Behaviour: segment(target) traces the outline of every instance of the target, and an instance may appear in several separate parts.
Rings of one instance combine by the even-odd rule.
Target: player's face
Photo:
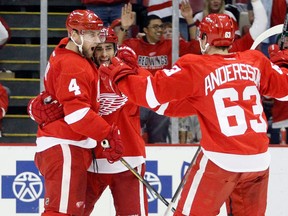
[[[163,34],[163,24],[161,20],[159,19],[154,19],[156,20],[151,20],[150,23],[145,29],[146,36],[148,41],[152,43],[157,43],[161,38]]]
[[[222,3],[223,0],[209,0],[209,7],[211,12],[218,13],[221,7]]]
[[[102,44],[98,44],[96,47],[94,55],[95,61],[98,66],[104,63],[110,64],[111,58],[114,57],[115,54],[114,45],[113,43],[100,43]]]
[[[85,57],[90,58],[92,57],[95,49],[98,44],[103,42],[105,41],[105,37],[102,36],[104,35],[101,35],[100,31],[96,30],[97,31],[83,31],[82,36],[83,34],[83,53]]]

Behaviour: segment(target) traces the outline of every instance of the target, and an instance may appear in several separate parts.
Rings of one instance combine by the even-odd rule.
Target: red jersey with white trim
[[[86,148],[92,148],[96,146],[96,140],[100,141],[104,139],[109,132],[111,127],[103,118],[98,115],[99,107],[97,88],[97,82],[98,76],[97,69],[92,61],[88,60],[77,53],[67,49],[65,47],[68,42],[68,38],[65,38],[60,42],[51,55],[45,72],[45,78],[44,82],[46,91],[55,98],[62,104],[65,115],[64,119],[60,119],[44,126],[38,128],[37,138],[36,142],[37,142],[38,151],[42,151],[57,144],[70,144]]]
[[[128,46],[134,50],[138,57],[138,65],[148,70],[153,74],[158,70],[166,68],[172,68],[172,40],[163,38],[158,42],[154,44],[147,43],[143,38],[130,38],[123,41],[124,45]],[[192,40],[188,42],[182,39],[179,42],[179,56],[189,53],[200,54],[200,48],[198,40]]]
[[[134,168],[144,163],[145,163],[146,154],[145,151],[145,143],[141,135],[140,116],[140,107],[134,104],[124,95],[120,96],[115,93],[108,90],[100,82],[100,109],[99,114],[110,124],[115,123],[120,131],[121,138],[124,148],[123,158]],[[119,161],[114,162],[113,164],[109,163],[103,154],[103,150],[100,148],[96,148],[96,159],[98,166],[97,173],[117,173],[122,172],[128,169]],[[88,170],[92,172],[96,171],[92,165]]]
[[[271,63],[263,54],[258,51],[252,50],[246,50],[248,51],[223,55],[218,54],[212,55],[195,55],[189,54],[180,58],[170,70],[166,69],[158,71],[153,77],[144,78],[140,76],[131,75],[121,80],[118,85],[119,89],[133,101],[140,105],[152,108],[170,101],[177,100],[185,101],[185,106],[191,107],[191,115],[197,113],[201,127],[202,135],[201,144],[204,154],[221,168],[232,171],[257,171],[267,169],[270,163],[270,156],[267,151],[269,141],[266,134],[267,128],[267,123],[261,101],[261,95],[265,95],[283,100],[288,100],[288,77],[286,71],[282,71],[278,66]],[[188,109],[184,109],[185,115],[189,115]],[[165,107],[162,112],[165,114]],[[179,111],[178,116],[182,115]]]
[[[7,111],[8,107],[8,94],[5,88],[0,84],[0,119],[2,119],[5,115]]]

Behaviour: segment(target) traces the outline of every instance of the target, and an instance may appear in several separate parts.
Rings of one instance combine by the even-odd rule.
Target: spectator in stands
[[[271,27],[275,26],[279,24],[283,24],[285,19],[287,5],[287,1],[285,0],[273,0],[271,15]]]
[[[8,109],[8,102],[9,104],[8,95],[9,90],[8,88],[3,86],[0,83],[0,137],[2,137],[2,120],[6,113]],[[5,20],[1,17],[0,18],[0,49],[8,42],[11,36],[11,32],[9,27]]]
[[[200,126],[197,115],[191,115],[193,116],[179,118],[179,143],[199,143],[202,137],[202,132],[201,134]]]
[[[84,5],[85,5],[87,9],[91,10],[99,16],[103,21],[105,26],[107,27],[111,25],[112,21],[120,17],[121,17],[121,12],[123,5],[129,2],[129,0],[81,0]]]
[[[172,4],[172,0],[160,0],[156,1],[152,0],[147,0],[146,4],[147,8],[147,15],[155,15],[159,17],[160,17],[163,22],[172,22],[172,17],[173,11]],[[181,14],[179,9],[179,30],[182,37],[186,40],[188,40],[189,37],[188,36],[187,23],[184,17]],[[181,0],[181,2],[185,1],[186,3],[190,4],[188,0]]]
[[[11,36],[11,32],[9,27],[5,20],[3,19],[5,18],[0,17],[0,49],[8,42]]]
[[[146,36],[139,38],[130,38],[123,41],[121,38],[124,33],[118,35],[120,45],[122,40],[123,44],[132,48],[136,53],[138,57],[138,62],[140,66],[148,69],[153,74],[160,69],[171,67],[172,63],[172,43],[170,39],[163,39],[163,23],[160,17],[153,15],[145,17],[143,30]],[[140,108],[142,127],[144,131],[148,136],[146,142],[151,143],[164,143],[169,142],[169,129],[170,121],[168,117],[159,115],[152,111],[145,108]],[[200,54],[199,46],[199,42],[195,40],[188,42],[180,38],[180,57],[184,54],[193,52],[199,54]],[[128,30],[131,26],[133,17],[131,16],[132,10],[131,5],[127,4],[122,12],[121,23],[124,30]],[[181,12],[183,16],[188,19],[192,19],[192,9],[187,14],[185,11],[186,6],[190,7],[184,0],[181,5]]]
[[[203,18],[209,14],[214,13],[223,13],[229,15],[237,24],[237,20],[235,16],[230,11],[226,10],[225,9],[225,1],[223,0],[204,0],[204,7],[203,11],[196,14],[195,15],[193,18],[194,22],[196,23],[200,22]],[[197,29],[196,24],[193,28],[192,35],[190,35],[190,37],[196,39],[197,37]],[[236,30],[236,34],[240,36],[240,32],[237,27]]]
[[[170,22],[166,22],[164,23],[163,24],[163,37],[166,39],[172,39],[173,30],[172,29],[172,23]]]
[[[89,10],[74,10],[68,16],[66,22],[66,26],[68,37],[61,40],[59,44],[55,49],[49,59],[44,82],[46,94],[43,93],[39,99],[41,104],[53,101],[50,105],[63,106],[64,114],[61,118],[48,124],[41,124],[38,128],[36,141],[37,145],[35,157],[35,163],[44,178],[45,185],[44,212],[41,216],[64,215],[83,215],[84,211],[87,185],[87,170],[93,159],[92,149],[96,147],[97,142],[99,143],[106,138],[111,148],[102,149],[101,145],[97,145],[97,148],[101,148],[108,161],[112,163],[120,159],[123,153],[123,148],[119,132],[117,126],[108,124],[99,114],[100,103],[97,99],[99,95],[97,69],[91,59],[97,44],[104,41],[106,36],[99,31],[103,28],[103,22],[96,14]],[[41,114],[39,107],[34,110],[29,109],[35,101],[33,99],[28,103],[28,112],[34,119]]]
[[[8,109],[8,93],[6,88],[0,84],[0,137],[2,137],[2,120],[6,113]]]

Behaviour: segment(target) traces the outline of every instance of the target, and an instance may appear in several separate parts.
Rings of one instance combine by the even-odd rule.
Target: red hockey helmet
[[[103,27],[103,22],[93,11],[89,10],[73,10],[68,16],[66,22],[66,27],[69,33],[74,29],[79,31],[80,32],[83,30],[101,30]]]
[[[100,32],[101,36],[102,34],[106,36],[105,44],[106,43],[113,43],[117,44],[118,42],[118,37],[115,33],[113,29],[110,27],[105,27],[101,30],[101,34]]]
[[[200,32],[199,37],[202,39],[205,34],[207,37],[207,42],[212,46],[229,46],[233,43],[235,36],[235,30],[234,23],[231,17],[225,14],[209,14],[200,22],[199,26],[199,30]]]

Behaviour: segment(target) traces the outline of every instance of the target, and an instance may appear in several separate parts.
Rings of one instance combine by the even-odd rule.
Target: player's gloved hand
[[[121,138],[120,137],[120,132],[117,126],[113,123],[112,127],[111,125],[111,130],[106,139],[104,139],[101,143],[101,144],[103,148],[103,154],[107,159],[109,163],[114,163],[114,162],[119,160],[122,157],[124,149]]]
[[[117,86],[118,81],[128,75],[132,75],[137,74],[137,72],[136,68],[133,69],[124,63],[123,63],[119,58],[115,57],[111,59],[111,64],[109,65],[102,64],[99,68],[100,79],[108,90],[113,91],[117,94],[121,96],[121,93]]]
[[[30,100],[27,107],[27,112],[30,116],[31,119],[35,121],[41,126],[43,126],[49,123],[57,120],[64,117],[64,113],[62,105],[49,94],[47,92],[43,91],[35,98]]]
[[[288,49],[280,50],[279,46],[277,44],[273,44],[268,47],[268,51],[270,59],[270,61],[279,66],[280,67],[287,67],[288,65]]]
[[[130,47],[122,45],[122,46],[119,47],[117,51],[117,55],[116,56],[120,59],[126,64],[133,69],[134,68],[138,68],[137,56],[133,49],[130,48]]]

